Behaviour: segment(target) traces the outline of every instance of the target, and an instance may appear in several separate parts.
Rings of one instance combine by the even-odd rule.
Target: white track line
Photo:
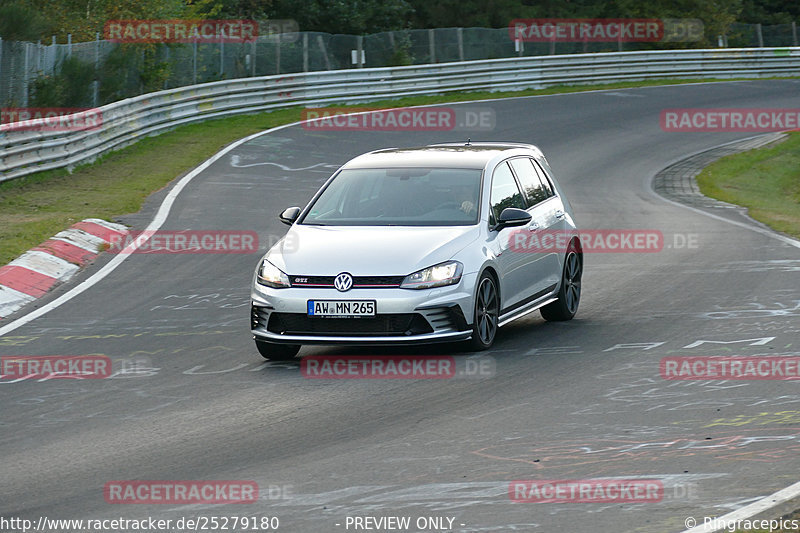
[[[664,197],[657,193],[653,187],[653,176],[646,178],[648,184],[647,187],[654,196],[670,204],[687,209],[699,214],[762,234],[797,248],[800,248],[800,241],[779,233],[775,231],[758,226],[754,223],[747,223],[729,219],[706,211],[701,209],[686,205]],[[685,156],[665,167],[665,169],[684,159],[724,146],[760,137],[762,135],[758,135],[748,138],[735,140]],[[742,150],[743,153],[750,150]],[[757,147],[753,149],[761,148]]]
[[[718,518],[716,522],[704,523],[683,531],[682,533],[711,533],[726,529],[725,524],[731,524],[738,520],[744,520],[752,517],[793,498],[800,496],[800,481],[755,502]],[[670,204],[687,209],[699,214],[762,234],[800,249],[800,241],[794,239],[784,235],[755,225],[733,220],[690,206],[665,198],[656,192],[653,187],[653,177],[648,177],[649,191],[656,197]],[[680,160],[715,149],[710,148],[681,158]],[[714,148],[743,141],[748,139],[741,139],[722,144]]]
[[[742,521],[748,519],[769,509],[796,497],[800,492],[800,481],[769,496],[761,499],[737,510],[712,520],[683,531],[682,533],[711,533],[725,529],[730,531],[732,526],[738,521]],[[735,529],[740,529],[737,524]]]
[[[234,142],[199,165],[180,180],[169,192],[159,208],[153,220],[144,231],[143,235],[151,235],[161,227],[166,220],[177,197],[189,183],[194,178],[230,151],[247,142],[262,135],[300,124],[302,122],[294,122],[257,133]],[[0,336],[7,334],[57,308],[95,285],[116,269],[130,254],[121,252],[94,274],[58,298],[0,328]],[[145,242],[134,241],[125,251],[132,251]]]

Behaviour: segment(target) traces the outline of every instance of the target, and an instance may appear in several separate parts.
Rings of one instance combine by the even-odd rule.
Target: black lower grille
[[[275,312],[270,315],[267,330],[273,333],[292,335],[317,335],[321,336],[330,335],[357,336],[403,336],[424,334],[434,332],[423,316],[417,313],[395,314],[383,314],[372,317],[348,318],[328,318],[312,317],[299,313],[279,313]]]
[[[263,307],[253,305],[251,308],[251,329],[255,329],[262,328],[266,326],[269,314],[269,310]]]

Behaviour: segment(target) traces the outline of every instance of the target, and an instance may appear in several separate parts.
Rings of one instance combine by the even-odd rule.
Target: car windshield
[[[471,225],[477,223],[482,169],[427,168],[347,169],[341,171],[316,200],[301,224],[341,226],[347,225],[372,226],[389,226],[393,225],[424,226]]]

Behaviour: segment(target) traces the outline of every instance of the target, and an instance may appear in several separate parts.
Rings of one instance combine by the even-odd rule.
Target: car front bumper
[[[472,289],[476,275],[463,275],[458,285],[422,290],[414,290],[395,288],[359,289],[343,292],[326,288],[294,288],[274,289],[254,282],[251,297],[251,332],[256,340],[281,344],[413,344],[469,340],[472,332],[470,324],[473,306]],[[376,317],[348,318],[323,318],[307,316],[308,300],[374,300],[376,304]]]

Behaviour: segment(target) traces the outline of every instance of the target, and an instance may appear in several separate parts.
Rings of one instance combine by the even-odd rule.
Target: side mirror
[[[296,221],[301,211],[300,207],[289,207],[284,210],[279,216],[280,219],[284,224],[291,225]]]
[[[528,224],[532,220],[532,215],[526,211],[521,209],[509,207],[504,209],[500,214],[498,222],[494,228],[497,232],[506,227],[514,227]]]

